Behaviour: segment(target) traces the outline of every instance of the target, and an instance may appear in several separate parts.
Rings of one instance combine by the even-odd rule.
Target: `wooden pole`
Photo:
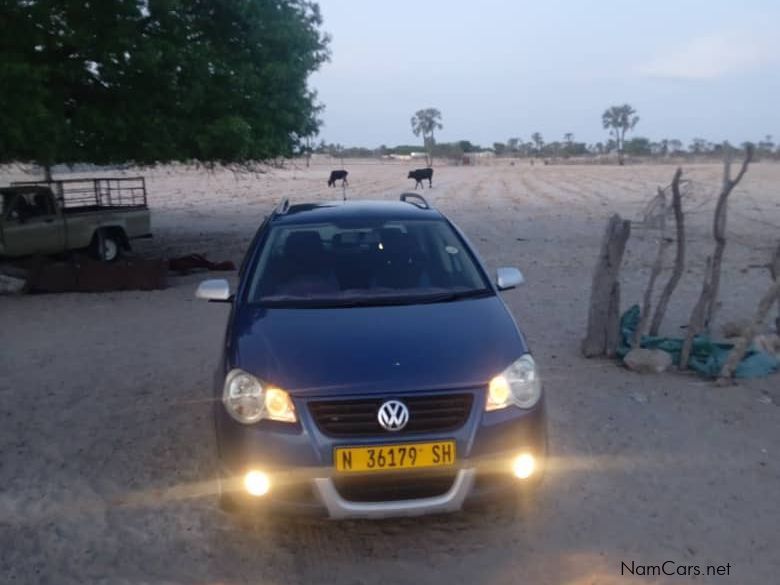
[[[658,199],[661,203],[660,226],[660,236],[656,258],[652,267],[650,276],[647,287],[645,291],[641,313],[640,322],[638,326],[631,346],[636,348],[640,346],[641,339],[645,332],[650,319],[650,315],[652,304],[652,296],[656,280],[662,269],[663,261],[667,249],[673,240],[666,237],[665,231],[666,223],[666,212],[667,208],[666,197],[663,190],[659,186],[658,191]]]
[[[622,219],[619,214],[614,214],[609,220],[602,241],[600,253],[593,277],[587,331],[581,347],[583,355],[587,357],[606,356],[610,357],[615,355],[619,341],[620,297],[619,273],[626,244],[630,235],[630,221]]]
[[[780,281],[780,243],[774,253],[773,259],[770,265],[771,278],[776,282]],[[776,333],[780,334],[780,294],[778,294],[777,301],[777,306],[778,314],[775,320]]]
[[[718,300],[722,262],[727,241],[726,236],[727,210],[728,198],[734,188],[741,180],[745,174],[752,159],[754,151],[752,145],[747,145],[746,154],[739,172],[735,179],[731,180],[731,154],[729,148],[725,148],[724,172],[722,189],[717,202],[713,223],[713,236],[716,242],[712,265],[712,273],[709,278],[711,283],[711,293],[706,307],[705,318],[705,327],[710,327],[713,322]]]
[[[657,336],[670,299],[683,273],[685,264],[685,238],[684,215],[682,209],[682,198],[680,188],[680,181],[682,174],[682,168],[678,168],[675,173],[671,184],[672,190],[672,202],[676,227],[676,252],[673,273],[663,290],[651,322],[650,335]]]
[[[720,385],[725,385],[729,384],[738,365],[744,356],[756,332],[765,319],[768,312],[780,293],[780,282],[774,282],[769,289],[760,300],[758,308],[752,321],[735,344],[721,370],[717,383]]]
[[[712,292],[710,279],[712,263],[712,258],[708,256],[704,273],[704,279],[701,293],[699,298],[693,309],[689,322],[681,353],[680,361],[678,367],[682,372],[688,368],[688,363],[693,342],[695,336],[699,334],[705,327],[705,322],[706,308]]]

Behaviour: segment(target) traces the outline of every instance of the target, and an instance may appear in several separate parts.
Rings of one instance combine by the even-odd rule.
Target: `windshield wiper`
[[[451,291],[439,293],[385,296],[317,299],[293,298],[284,298],[261,300],[260,304],[268,307],[279,308],[341,308],[422,304],[448,302],[469,298],[483,297],[492,295],[492,291],[488,289],[475,289],[464,291]]]
[[[274,308],[298,308],[302,309],[309,308],[341,308],[367,306],[374,306],[384,304],[398,304],[396,298],[389,299],[383,298],[331,298],[329,299],[274,299],[260,300],[258,303],[264,306]]]
[[[470,298],[477,298],[489,296],[493,294],[490,289],[484,288],[486,289],[478,289],[463,291],[455,291],[436,294],[418,298],[415,302],[419,303],[429,303],[450,302]]]

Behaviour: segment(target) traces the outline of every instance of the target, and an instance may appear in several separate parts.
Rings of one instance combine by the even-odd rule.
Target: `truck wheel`
[[[97,259],[106,262],[114,262],[120,257],[121,251],[121,243],[120,239],[116,233],[107,231],[102,231],[95,235],[92,246],[92,253]]]

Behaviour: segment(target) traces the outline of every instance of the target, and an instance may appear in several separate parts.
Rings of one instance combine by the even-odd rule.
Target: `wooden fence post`
[[[583,355],[590,358],[604,355],[610,357],[615,356],[620,336],[619,324],[620,318],[620,285],[618,279],[623,256],[630,233],[630,221],[622,219],[620,215],[614,214],[609,220],[603,237],[599,258],[593,276],[587,331],[581,347]]]

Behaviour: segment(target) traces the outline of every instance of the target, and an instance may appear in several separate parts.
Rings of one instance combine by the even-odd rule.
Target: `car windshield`
[[[394,220],[381,222],[339,225],[332,223],[272,226],[249,280],[248,299],[250,303],[278,306],[343,306],[441,302],[493,293],[473,256],[460,237],[445,220]]]

